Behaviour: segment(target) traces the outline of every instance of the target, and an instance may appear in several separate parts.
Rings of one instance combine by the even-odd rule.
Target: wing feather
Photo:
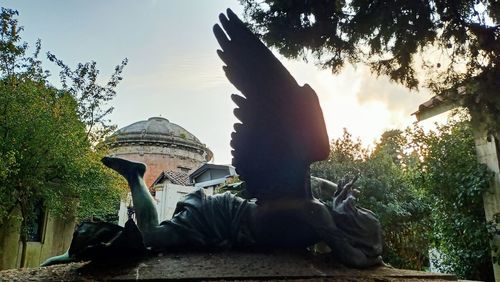
[[[329,152],[329,142],[321,108],[316,94],[307,84],[301,87],[274,55],[245,25],[229,8],[226,15],[222,14],[218,17],[223,28],[217,24],[213,28],[214,34],[222,50],[217,50],[218,55],[225,65],[223,69],[229,81],[240,91],[241,95],[233,94],[231,97],[237,107],[233,112],[240,122],[235,124],[231,139],[233,163],[241,179],[247,183],[247,188],[251,194],[261,200],[283,197],[310,197],[310,191],[308,186],[309,166],[312,162],[325,159]]]

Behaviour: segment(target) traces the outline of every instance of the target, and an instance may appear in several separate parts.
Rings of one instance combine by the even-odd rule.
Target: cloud
[[[333,75],[330,70],[321,70],[316,66],[299,61],[281,60],[300,84],[307,83],[315,90],[319,98],[330,138],[339,138],[346,127],[355,137],[359,137],[367,147],[378,139],[384,131],[397,128],[401,129],[413,123],[415,119],[411,114],[416,111],[420,104],[431,97],[427,92],[411,92],[403,86],[390,82],[387,78],[373,76],[367,67],[360,65],[355,67],[347,65],[340,74]]]
[[[371,74],[367,66],[360,67],[361,81],[359,89],[356,94],[357,99],[360,106],[368,105],[376,103],[380,103],[384,105],[387,110],[392,114],[391,122],[396,125],[401,126],[401,118],[408,117],[417,110],[419,105],[427,100],[431,97],[430,93],[424,89],[419,92],[415,91],[411,91],[399,84],[390,81],[387,77],[383,76],[376,77],[375,75]]]

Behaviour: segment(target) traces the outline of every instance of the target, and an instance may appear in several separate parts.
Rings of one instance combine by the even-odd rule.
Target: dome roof
[[[201,153],[206,152],[208,157],[212,158],[212,153],[199,139],[179,125],[172,123],[167,119],[162,117],[152,117],[147,120],[139,121],[118,130],[105,142],[114,147],[119,146],[124,146],[137,144],[146,145],[168,146],[170,145],[186,147],[188,149],[193,149]]]
[[[161,117],[152,117],[147,120],[139,121],[127,126],[120,129],[113,134],[118,136],[120,140],[122,136],[123,137],[127,137],[137,135],[141,135],[143,140],[148,140],[155,141],[159,139],[163,139],[167,137],[179,137],[183,139],[192,141],[198,143],[200,143],[199,139],[189,132],[180,126],[174,123],[171,123],[168,119]]]

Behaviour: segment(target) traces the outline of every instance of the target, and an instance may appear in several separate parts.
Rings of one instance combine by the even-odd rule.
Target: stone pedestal
[[[378,267],[364,270],[350,269],[335,262],[328,256],[314,256],[304,252],[279,252],[255,253],[243,252],[187,253],[170,254],[161,256],[144,258],[136,261],[118,261],[102,263],[77,263],[40,268],[8,270],[0,272],[0,281],[11,281],[12,279],[29,280],[83,280],[87,281],[98,280],[139,280],[143,279],[152,280],[169,280],[206,281],[210,280],[223,281],[280,281],[284,280],[301,281],[427,281],[457,281],[453,275],[395,269],[387,267]]]

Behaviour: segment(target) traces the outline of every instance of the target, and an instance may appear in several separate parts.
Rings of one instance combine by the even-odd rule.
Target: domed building
[[[165,171],[178,172],[186,175],[194,171],[204,164],[212,159],[213,154],[199,139],[182,127],[162,117],[153,117],[145,120],[137,122],[122,128],[115,132],[111,137],[107,139],[106,144],[110,146],[110,155],[126,159],[145,163],[148,167],[147,171],[144,178],[147,186],[151,186],[157,177]]]

